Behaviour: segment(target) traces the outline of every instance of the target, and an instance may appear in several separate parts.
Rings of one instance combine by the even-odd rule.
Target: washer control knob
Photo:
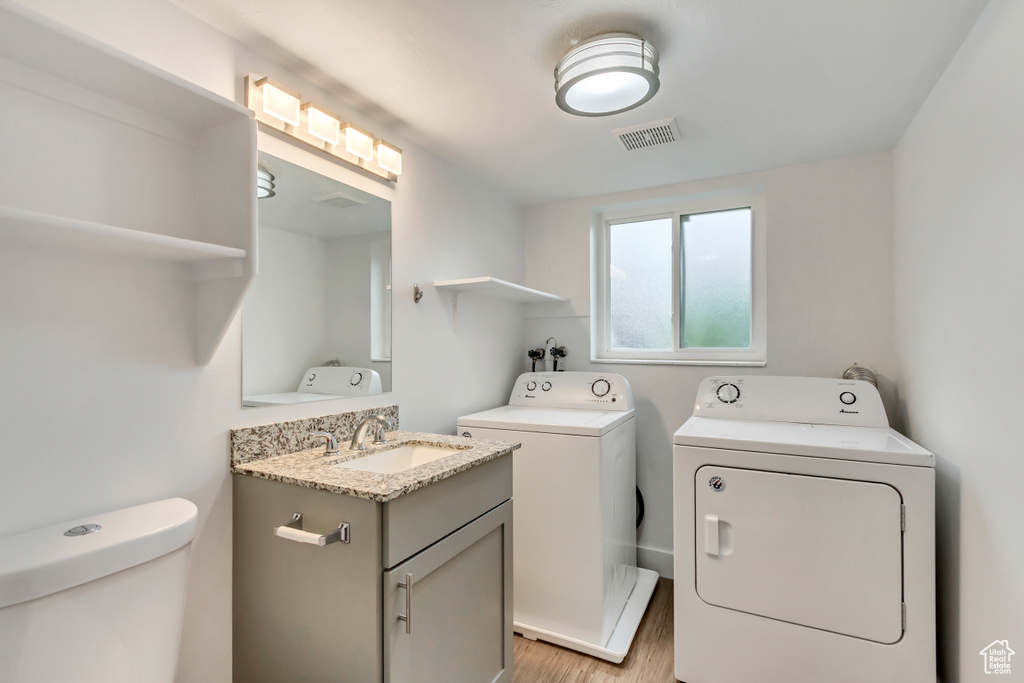
[[[843,404],[847,405],[851,405],[855,403],[857,399],[855,394],[851,392],[847,391],[840,394],[840,400]]]
[[[354,372],[350,379],[350,385],[355,386],[359,385],[364,375],[360,372]]]
[[[735,384],[727,383],[719,386],[716,393],[718,398],[721,402],[729,404],[734,403],[740,398],[740,390]]]
[[[531,381],[526,384],[526,387],[527,391],[532,391],[536,390],[537,386],[537,384],[535,381]]]
[[[592,383],[592,393],[598,397],[605,397],[610,391],[611,387],[609,382],[604,379],[599,379]]]
[[[541,385],[541,389],[545,392],[551,390],[552,386],[551,382],[547,381],[546,381]]]

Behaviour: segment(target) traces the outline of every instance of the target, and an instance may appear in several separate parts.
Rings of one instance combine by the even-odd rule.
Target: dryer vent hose
[[[867,368],[856,363],[845,370],[842,375],[842,379],[853,380],[859,380],[867,382],[878,388],[877,377],[874,372]]]
[[[639,528],[644,518],[645,511],[644,500],[641,492],[638,486],[636,488],[636,528]]]

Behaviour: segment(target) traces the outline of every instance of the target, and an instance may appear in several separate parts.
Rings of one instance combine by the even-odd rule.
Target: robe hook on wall
[[[419,303],[423,295],[423,291],[419,288],[418,284],[414,284],[414,303]]]

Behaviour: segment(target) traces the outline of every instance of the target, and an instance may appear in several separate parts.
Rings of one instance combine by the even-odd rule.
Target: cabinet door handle
[[[412,593],[413,577],[411,573],[406,573],[406,581],[397,584],[399,588],[404,588],[406,592],[406,596],[405,614],[396,616],[398,620],[405,621],[406,625],[406,633],[411,634]]]
[[[350,523],[342,522],[332,533],[324,535],[302,530],[302,513],[294,513],[292,520],[287,524],[273,528],[276,536],[301,543],[307,543],[322,547],[339,541],[346,544],[350,543]]]

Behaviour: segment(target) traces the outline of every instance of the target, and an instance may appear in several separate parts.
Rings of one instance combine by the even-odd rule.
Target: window
[[[645,210],[598,213],[595,223],[593,322],[594,361],[744,365],[765,365],[764,265],[764,219],[762,195],[676,202]]]

